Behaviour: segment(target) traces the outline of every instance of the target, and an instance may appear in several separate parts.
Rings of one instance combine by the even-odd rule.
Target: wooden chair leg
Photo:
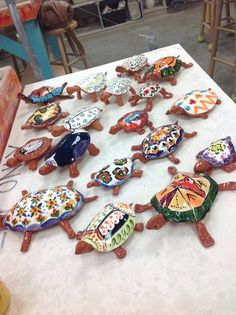
[[[85,50],[83,46],[78,39],[74,30],[70,30],[69,33],[71,37],[71,38],[76,46],[79,52],[85,68],[89,68],[89,67],[86,55]]]
[[[72,72],[71,70],[70,72],[70,67],[68,65],[68,59],[66,55],[65,48],[63,41],[63,39],[61,35],[57,35],[59,36],[56,36],[58,47],[60,52],[61,58],[62,63],[65,70],[65,73],[68,74]]]
[[[204,0],[202,6],[202,11],[201,24],[200,31],[198,39],[199,42],[204,40],[204,33],[205,25],[204,25],[206,17],[207,5],[207,4]]]

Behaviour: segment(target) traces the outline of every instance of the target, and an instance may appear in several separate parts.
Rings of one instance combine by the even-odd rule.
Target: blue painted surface
[[[1,49],[10,53],[18,57],[27,61],[28,61],[28,59],[25,53],[23,46],[18,42],[4,35],[1,35],[0,33],[0,49]]]
[[[56,37],[52,35],[48,36],[48,41],[53,55],[55,60],[61,59],[60,53],[57,42]]]

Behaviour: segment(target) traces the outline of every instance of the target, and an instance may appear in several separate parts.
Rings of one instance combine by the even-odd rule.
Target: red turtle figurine
[[[12,230],[24,233],[24,236],[21,248],[22,253],[28,250],[33,234],[38,231],[46,229],[59,224],[61,227],[67,234],[70,239],[75,238],[75,233],[68,220],[72,217],[79,213],[84,204],[96,200],[97,196],[86,198],[77,190],[73,188],[73,181],[69,181],[66,186],[58,186],[54,188],[43,189],[30,193],[26,191],[22,191],[23,198],[18,202],[4,215],[0,215],[0,229],[8,228]]]
[[[173,177],[171,183],[161,191],[155,194],[149,203],[144,205],[136,204],[135,207],[135,212],[142,212],[154,207],[158,214],[149,219],[146,225],[146,229],[159,229],[165,225],[167,221],[179,223],[182,222],[190,222],[194,223],[200,240],[204,247],[209,247],[214,245],[214,240],[208,232],[202,220],[210,209],[217,195],[218,191],[227,191],[236,190],[236,182],[230,182],[218,184],[209,176],[206,174],[179,173],[175,167],[169,167],[168,170]]]
[[[168,92],[162,87],[159,84],[155,83],[150,83],[150,82],[141,87],[140,89],[138,93],[139,94],[133,94],[129,99],[130,104],[133,106],[137,105],[138,101],[142,99],[147,99],[146,104],[146,108],[144,108],[148,111],[151,111],[153,107],[153,99],[156,95],[160,94],[164,97],[162,98],[168,99],[172,97],[173,95],[172,93]]]

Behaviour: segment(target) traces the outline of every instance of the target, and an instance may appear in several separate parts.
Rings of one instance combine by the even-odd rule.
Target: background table
[[[236,199],[236,192],[219,192],[211,211],[204,217],[204,222],[216,243],[212,248],[206,249],[202,247],[192,224],[168,224],[159,231],[150,231],[146,230],[142,233],[134,233],[124,245],[128,253],[124,260],[118,260],[113,253],[101,254],[94,251],[89,254],[78,256],[74,254],[76,241],[69,240],[59,226],[34,234],[28,253],[20,253],[22,233],[7,232],[3,248],[0,251],[0,274],[10,289],[12,296],[12,301],[8,314],[13,315],[55,314],[60,315],[88,314],[93,315],[123,314],[188,315],[234,315],[236,308],[236,253],[235,249],[236,233],[235,229],[236,215],[235,205]],[[156,99],[154,108],[150,115],[155,127],[178,120],[186,132],[199,131],[197,136],[182,143],[176,151],[176,156],[182,160],[177,169],[184,171],[192,171],[196,154],[215,140],[231,135],[233,142],[236,146],[236,107],[232,101],[183,49],[179,44],[146,53],[150,63],[161,57],[168,55],[180,56],[185,62],[193,62],[193,68],[180,70],[177,86],[172,87],[169,82],[164,84],[165,88],[175,94],[170,100]],[[75,187],[87,196],[99,195],[99,200],[85,206],[81,213],[70,221],[76,231],[83,229],[93,217],[105,204],[118,201],[122,202],[147,203],[151,197],[169,183],[170,177],[167,172],[167,167],[173,164],[167,159],[152,161],[145,165],[137,161],[136,168],[144,170],[142,179],[132,179],[123,186],[119,196],[113,197],[111,191],[96,187],[87,190],[86,184],[90,179],[90,174],[107,164],[115,158],[131,156],[130,146],[140,143],[144,137],[133,133],[129,134],[122,132],[114,136],[108,134],[109,127],[115,124],[118,118],[126,112],[145,107],[142,102],[133,109],[127,101],[123,107],[118,107],[112,100],[110,105],[96,104],[105,110],[100,118],[105,130],[99,132],[91,131],[91,139],[102,151],[97,157],[90,157],[87,153],[79,164],[80,176],[74,180]],[[20,198],[22,189],[33,190],[68,183],[68,169],[60,169],[45,177],[41,177],[37,172],[30,172],[23,165],[12,173],[13,177],[6,178],[7,170],[1,165],[0,190],[10,192],[0,193],[1,209],[8,209]],[[171,104],[185,93],[198,88],[212,88],[223,102],[211,112],[207,120],[199,118],[192,119],[182,116],[164,115]],[[21,102],[9,140],[8,145],[18,145],[35,136],[48,135],[47,131],[19,130],[34,107]],[[25,88],[26,94],[43,84],[59,85],[66,81],[71,85],[76,84],[77,80],[91,73],[102,71],[108,71],[108,81],[116,77],[115,67],[120,61],[30,85]],[[71,111],[91,103],[84,95],[82,100],[67,100],[61,102],[63,110]],[[231,180],[236,182],[236,172],[229,174],[217,169],[212,175],[218,183]],[[154,210],[137,216],[137,221],[146,223],[148,218],[155,214]],[[9,147],[5,150],[5,157],[13,150]]]

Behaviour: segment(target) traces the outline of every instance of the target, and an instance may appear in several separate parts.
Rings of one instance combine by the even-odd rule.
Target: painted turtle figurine
[[[159,229],[165,225],[169,221],[178,223],[183,222],[190,222],[194,223],[200,240],[204,247],[209,247],[214,245],[214,240],[208,232],[202,220],[210,209],[217,195],[218,191],[227,191],[236,190],[236,182],[230,182],[218,184],[209,176],[207,174],[179,173],[175,167],[169,167],[168,170],[173,177],[169,185],[161,191],[155,194],[149,203],[144,205],[136,204],[135,207],[135,211],[140,213],[154,207],[158,214],[149,219],[146,225],[146,229]]]
[[[104,127],[100,124],[99,119],[100,114],[103,110],[97,107],[84,107],[79,110],[75,112],[74,112],[68,116],[62,121],[59,124],[59,125],[47,127],[51,134],[56,137],[61,135],[62,134],[67,131],[75,131],[80,129],[84,129],[90,127],[98,131],[102,131]]]
[[[30,193],[26,191],[22,191],[23,198],[18,202],[4,215],[0,215],[0,228],[3,229],[8,228],[12,230],[24,233],[21,249],[22,253],[28,250],[32,237],[35,232],[49,228],[55,225],[59,224],[66,233],[70,239],[75,238],[75,233],[68,220],[72,217],[79,213],[84,204],[96,200],[97,196],[86,198],[78,191],[73,188],[73,181],[69,181],[67,185],[60,186],[54,187],[56,188],[43,189]]]
[[[132,81],[129,78],[123,77],[115,80],[112,85],[107,86],[105,90],[103,92],[100,98],[100,100],[106,104],[106,105],[110,104],[109,99],[113,94],[116,98],[116,102],[119,106],[123,106],[124,104],[123,95],[129,92],[129,91],[133,94],[137,93],[135,91],[131,86]]]
[[[161,58],[154,62],[148,69],[145,73],[141,82],[144,82],[148,80],[169,80],[172,85],[176,85],[177,81],[175,75],[176,77],[177,72],[182,68],[180,67],[186,68],[190,68],[194,64],[190,63],[186,63],[182,61],[179,57],[167,56],[168,57]]]
[[[134,161],[130,158],[124,158],[120,159],[116,159],[110,164],[102,168],[102,169],[97,172],[91,174],[91,178],[95,180],[93,181],[92,181],[87,184],[87,188],[89,188],[95,186],[104,186],[105,188],[112,189],[113,196],[114,195],[118,195],[120,190],[121,186],[122,185],[128,181],[131,177],[136,177],[140,178],[142,176],[143,172],[142,170],[135,170],[133,169],[134,165]]]
[[[136,106],[140,99],[147,99],[146,106],[146,108],[144,108],[148,111],[151,111],[153,107],[153,99],[156,95],[160,94],[164,97],[162,98],[168,99],[172,97],[173,95],[172,93],[168,92],[162,87],[158,84],[157,83],[149,82],[142,86],[137,95],[136,93],[132,95],[129,99],[129,101],[132,106]]]
[[[80,99],[82,98],[81,94],[81,90],[82,91],[87,94],[89,94],[92,101],[93,102],[98,102],[97,93],[105,89],[106,88],[107,78],[107,73],[98,72],[100,73],[91,74],[88,76],[80,80],[77,85],[76,85],[72,87],[67,87],[67,93],[71,95],[72,94],[76,92],[77,92],[77,98]]]
[[[77,234],[77,238],[81,240],[76,244],[75,254],[81,254],[88,253],[95,249],[99,252],[108,252],[113,251],[119,259],[126,257],[126,251],[121,245],[132,235],[133,231],[142,232],[144,227],[142,223],[136,223],[136,216],[132,205],[121,203],[110,203],[104,207],[103,211],[98,213],[92,220],[84,231]]]
[[[23,162],[25,162],[30,170],[36,170],[37,168],[37,163],[40,158],[41,158],[49,152],[51,148],[51,144],[52,140],[46,137],[42,137],[38,138],[35,138],[28,141],[22,146],[16,149],[14,153],[14,157],[9,159],[6,161],[6,165],[11,168]]]
[[[147,126],[151,129],[149,130],[154,130],[153,124],[149,119],[148,113],[145,111],[140,110],[138,111],[134,111],[127,113],[120,118],[117,122],[117,124],[111,127],[109,131],[109,133],[113,135],[118,133],[119,131],[123,130],[127,132],[134,132],[134,131],[141,135],[145,133],[145,129],[142,127]]]
[[[22,130],[35,128],[36,129],[43,129],[55,123],[59,118],[64,118],[66,117],[70,114],[66,112],[62,112],[59,103],[53,103],[46,105],[42,106],[35,111],[33,113],[21,127]]]
[[[41,175],[46,175],[50,173],[58,167],[69,166],[69,172],[71,177],[75,177],[79,176],[79,172],[77,166],[77,161],[82,158],[82,157],[88,149],[90,155],[94,156],[98,155],[100,151],[95,145],[90,142],[90,136],[88,132],[84,130],[76,131],[68,134],[64,136],[48,154],[45,159],[45,165],[38,170]]]
[[[145,67],[149,67],[148,60],[148,59],[145,55],[141,54],[142,55],[136,55],[131,57],[126,60],[125,61],[121,66],[117,66],[115,70],[117,73],[118,71],[118,76],[121,76],[122,74],[126,74],[134,77],[135,80],[138,81],[141,79],[141,73],[140,75],[141,70]]]
[[[184,139],[192,138],[193,136],[198,135],[196,131],[189,133],[184,132],[183,128],[178,125],[178,122],[175,123],[161,126],[155,129],[148,134],[143,140],[141,145],[132,146],[131,150],[134,151],[140,150],[143,153],[136,153],[133,155],[133,159],[139,159],[141,162],[146,163],[151,160],[156,159],[167,157],[175,164],[177,164],[181,161],[173,155],[173,154],[177,148],[178,144]]]
[[[208,118],[208,114],[207,113],[214,108],[216,104],[221,104],[221,102],[218,98],[216,94],[210,89],[206,89],[208,90],[194,90],[188,93],[187,93],[181,98],[174,103],[170,109],[165,113],[168,114],[173,114],[182,115],[182,114],[193,117],[200,117],[204,119]]]
[[[222,169],[227,172],[233,172],[236,168],[236,158],[235,149],[230,136],[227,137],[213,142],[212,142],[210,146],[199,152],[196,157],[200,160],[194,165],[194,173],[206,173],[210,175],[214,168],[218,168]]]
[[[31,92],[31,94],[27,96],[21,93],[18,93],[18,98],[22,99],[23,100],[27,103],[29,103],[41,105],[45,105],[60,99],[70,99],[74,97],[70,95],[64,95],[62,94],[67,84],[67,82],[60,87],[58,87],[44,86]]]

